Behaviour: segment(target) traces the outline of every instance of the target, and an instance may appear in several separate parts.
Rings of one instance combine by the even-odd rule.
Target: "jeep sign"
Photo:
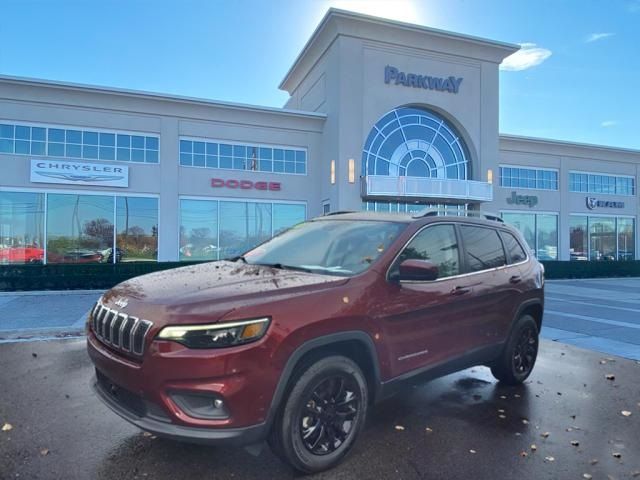
[[[527,205],[530,209],[538,204],[538,197],[533,195],[518,195],[514,190],[506,200],[508,204],[519,205]]]

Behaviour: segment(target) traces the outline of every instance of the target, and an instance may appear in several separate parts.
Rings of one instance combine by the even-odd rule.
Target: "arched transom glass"
[[[415,107],[400,107],[384,115],[373,127],[364,145],[362,160],[364,174],[369,175],[425,177],[434,178],[467,180],[468,158],[465,145],[454,127],[446,120],[432,111]]]

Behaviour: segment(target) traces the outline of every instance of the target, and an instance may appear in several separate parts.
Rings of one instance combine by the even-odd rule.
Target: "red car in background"
[[[43,263],[44,255],[44,250],[36,246],[18,246],[16,247],[8,247],[0,249],[0,263],[13,263],[17,264],[32,263]]]

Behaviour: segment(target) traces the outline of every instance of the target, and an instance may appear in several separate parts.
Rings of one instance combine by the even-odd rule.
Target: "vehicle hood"
[[[236,310],[288,299],[293,295],[306,294],[316,290],[331,288],[342,285],[347,282],[348,278],[272,268],[264,266],[246,264],[237,262],[219,261],[161,271],[133,278],[114,287],[103,295],[102,300],[104,305],[127,314],[150,320],[155,324],[181,324],[210,322],[220,320],[226,315]]]

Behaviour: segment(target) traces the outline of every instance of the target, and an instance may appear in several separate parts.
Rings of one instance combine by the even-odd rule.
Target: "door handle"
[[[518,283],[522,280],[520,275],[514,275],[510,277],[509,282],[513,284],[517,284]]]
[[[470,292],[471,292],[471,288],[462,286],[457,286],[449,293],[452,295],[457,295],[455,296],[462,295],[466,294]]]

